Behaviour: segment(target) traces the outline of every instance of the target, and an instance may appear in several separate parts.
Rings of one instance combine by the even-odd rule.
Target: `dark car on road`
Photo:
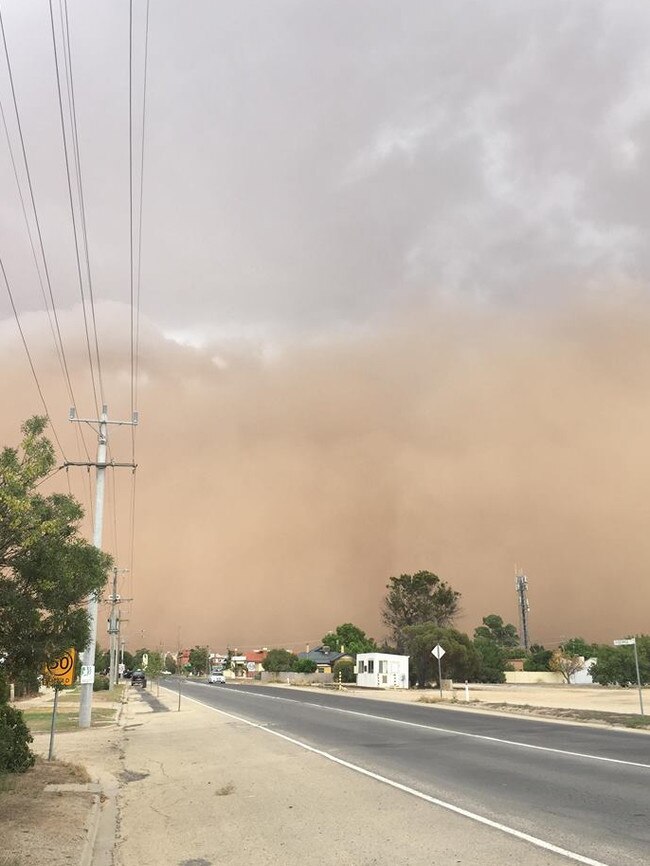
[[[142,688],[146,688],[147,682],[145,673],[141,670],[137,670],[133,672],[131,677],[131,681],[133,685],[139,686]]]

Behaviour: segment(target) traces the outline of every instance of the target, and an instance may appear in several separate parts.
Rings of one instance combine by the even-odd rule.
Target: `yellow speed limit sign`
[[[75,650],[72,648],[65,652],[58,658],[48,662],[44,670],[44,674],[47,681],[51,684],[56,684],[62,686],[70,686],[74,683],[75,665]]]

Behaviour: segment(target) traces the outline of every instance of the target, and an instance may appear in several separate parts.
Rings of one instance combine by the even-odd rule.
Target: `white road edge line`
[[[643,763],[572,751],[509,740],[501,738],[467,732],[419,723],[396,719],[344,708],[329,706],[308,701],[302,701],[277,695],[264,695],[253,692],[242,691],[241,693],[250,696],[273,700],[289,702],[362,717],[451,735],[470,738],[567,756],[646,769],[650,769],[650,764]],[[195,686],[206,684],[200,683],[191,683]]]
[[[316,748],[306,743],[252,721],[212,706],[194,698],[184,695],[185,699],[225,716],[277,737],[346,768],[434,805],[531,844],[546,851],[554,853],[586,866],[609,866],[605,863],[568,850],[526,833],[515,829],[427,794],[337,757],[330,753]]]

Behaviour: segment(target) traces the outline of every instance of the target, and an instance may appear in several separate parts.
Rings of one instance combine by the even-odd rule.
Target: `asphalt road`
[[[489,820],[507,829],[525,833],[568,852],[567,861],[604,863],[609,866],[650,864],[650,736],[596,728],[441,709],[426,705],[406,704],[326,693],[242,685],[213,686],[185,680],[182,694],[322,751],[335,758],[455,808]]]

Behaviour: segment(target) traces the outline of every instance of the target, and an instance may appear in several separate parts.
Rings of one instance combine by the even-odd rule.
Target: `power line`
[[[69,24],[67,4],[67,0],[65,0],[65,18],[60,0],[59,6],[64,49],[64,60],[66,71],[66,79],[68,94],[68,102],[71,124],[78,193],[81,216],[81,222],[88,286],[95,345],[100,393],[103,403],[104,397],[103,376],[101,364],[92,279],[89,257],[89,248],[87,230],[87,224],[83,191],[82,173],[76,115],[76,110]]]
[[[60,366],[65,378],[65,368],[64,368],[60,349],[57,340],[52,314],[45,290],[43,279],[40,268],[25,204],[12,145],[5,114],[4,108],[0,99],[0,114],[2,121],[16,185],[34,262],[36,270],[41,293],[47,314],[55,349]]]
[[[149,29],[149,20],[150,0],[147,0],[145,26],[144,65],[143,80],[142,130],[141,143],[140,168],[139,212],[138,219],[138,263],[136,289],[136,324],[135,347],[135,379],[134,388],[135,406],[138,401],[139,348],[140,306],[141,276],[142,246],[142,225],[143,203],[145,140],[147,93]]]
[[[49,473],[37,483],[34,486],[35,488],[40,486],[59,472],[65,468],[63,464]]]
[[[130,520],[130,539],[129,562],[129,573],[130,589],[129,594],[133,596],[133,580],[135,557],[135,525],[136,503],[136,485],[137,479],[136,468],[132,473],[132,478],[129,522]]]
[[[72,190],[72,185],[70,171],[70,162],[65,127],[58,55],[56,40],[52,0],[49,0],[50,19],[56,76],[56,80],[59,111],[68,193],[72,222],[79,287],[81,297],[83,318],[93,394],[97,412],[99,416],[99,403],[95,380],[95,376],[90,339],[85,296],[83,288],[83,283],[79,242]],[[97,348],[97,356],[99,365],[98,345]],[[100,379],[100,391],[102,391],[102,384]],[[102,403],[105,401],[102,393]]]
[[[54,425],[37,375],[33,361],[18,314],[11,289],[2,258],[0,256],[0,267],[15,319],[28,360],[35,383],[43,406],[55,439],[64,461],[66,461],[65,455]]]
[[[0,26],[12,97],[21,147],[31,201],[47,285],[50,297],[55,324],[60,347],[61,357],[70,397],[74,406],[76,405],[59,323],[44,246],[40,222],[36,205],[33,187],[18,105],[11,63],[7,43],[2,11],[0,7]]]
[[[145,17],[141,134],[140,153],[140,165],[137,228],[137,274],[136,269],[134,246],[134,152],[133,129],[133,69],[134,63],[133,40],[133,0],[131,0],[129,20],[129,171],[130,279],[130,351],[131,373],[131,414],[136,410],[138,394],[140,311],[142,243],[142,226],[144,179],[144,166],[146,119],[149,25],[150,4],[147,0]],[[133,426],[131,431],[132,447],[132,459],[135,463],[135,430]]]
[[[114,555],[115,561],[119,562],[118,528],[117,515],[117,485],[115,472],[110,474],[112,477],[112,491],[109,483],[109,490],[111,490],[112,496],[112,511],[113,525]],[[109,458],[112,463],[112,456],[109,448]]]
[[[129,245],[130,267],[130,385],[131,392],[130,397],[131,413],[133,417],[134,407],[135,370],[134,365],[135,358],[134,345],[134,254],[133,231],[133,111],[132,107],[133,99],[133,0],[130,0],[129,7]],[[135,449],[134,428],[132,434],[132,449]]]

